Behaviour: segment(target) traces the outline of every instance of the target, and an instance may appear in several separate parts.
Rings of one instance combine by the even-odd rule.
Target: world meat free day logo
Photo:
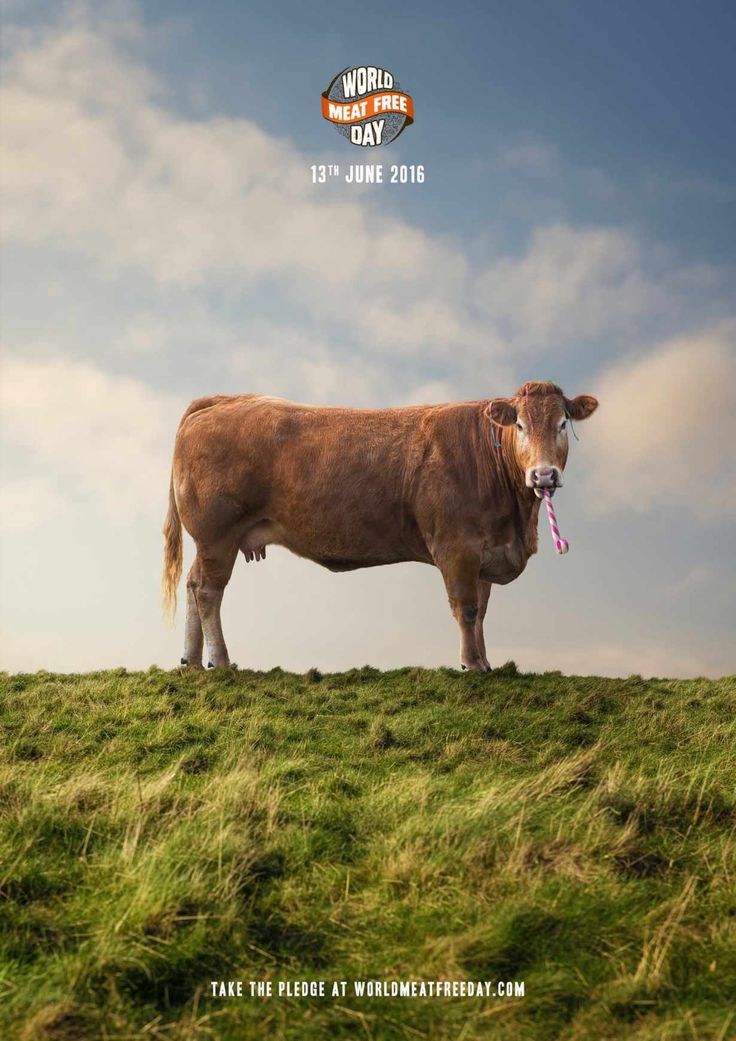
[[[404,91],[388,70],[374,66],[357,66],[346,68],[335,77],[321,96],[322,115],[336,127],[337,131],[355,145],[363,147],[375,147],[392,143],[414,120],[414,103],[411,95]]]

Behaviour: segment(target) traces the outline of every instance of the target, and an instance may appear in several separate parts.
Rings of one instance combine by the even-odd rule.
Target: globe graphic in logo
[[[384,105],[378,113],[369,115],[362,119],[352,119],[341,122],[330,118],[338,132],[354,144],[365,146],[385,145],[394,141],[413,120],[413,103],[411,97],[404,92],[401,86],[387,70],[371,66],[355,66],[344,69],[335,76],[321,97],[334,104],[355,106],[368,99],[369,106],[379,101]],[[391,111],[391,99],[406,99],[401,103],[405,111]],[[407,110],[406,101],[411,107]]]

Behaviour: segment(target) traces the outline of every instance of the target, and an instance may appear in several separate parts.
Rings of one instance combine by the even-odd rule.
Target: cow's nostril
[[[559,471],[555,466],[544,466],[531,467],[526,470],[526,482],[528,486],[538,491],[543,488],[557,488],[561,483]]]
[[[555,468],[551,467],[538,467],[531,470],[530,475],[530,483],[533,488],[554,488],[558,486],[558,474]]]

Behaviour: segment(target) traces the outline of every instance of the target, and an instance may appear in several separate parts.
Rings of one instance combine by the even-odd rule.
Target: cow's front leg
[[[488,671],[490,667],[478,647],[476,625],[479,614],[479,581],[480,561],[478,555],[469,553],[454,556],[444,562],[441,567],[451,609],[460,629],[461,641],[461,666],[465,669],[478,672]]]
[[[480,579],[478,583],[478,614],[475,625],[475,629],[476,645],[480,656],[487,670],[490,671],[491,667],[487,658],[484,635],[484,622],[492,584],[486,580]]]

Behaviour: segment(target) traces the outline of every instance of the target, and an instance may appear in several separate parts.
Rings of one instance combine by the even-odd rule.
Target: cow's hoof
[[[491,671],[489,664],[479,661],[470,663],[461,662],[461,670],[477,673],[483,673]]]
[[[215,667],[214,662],[213,664],[210,660],[207,665],[207,669],[214,669]]]

